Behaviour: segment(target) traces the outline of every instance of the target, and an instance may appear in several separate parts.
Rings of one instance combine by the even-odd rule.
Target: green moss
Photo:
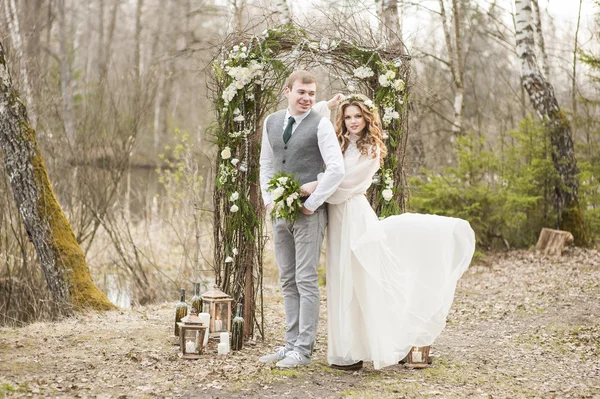
[[[585,223],[584,215],[579,202],[576,200],[571,203],[566,205],[563,211],[561,219],[562,220],[560,228],[562,230],[571,232],[574,238],[574,245],[582,247],[588,247],[592,245],[593,241],[589,231]]]

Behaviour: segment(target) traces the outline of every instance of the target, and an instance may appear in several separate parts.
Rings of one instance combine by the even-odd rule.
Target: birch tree
[[[380,0],[381,4],[379,10],[380,28],[383,40],[389,48],[398,49],[402,51],[403,47],[402,40],[402,34],[399,13],[399,0]]]
[[[287,2],[287,0],[275,0],[275,12],[278,17],[281,24],[289,23],[292,19],[292,16],[290,8]]]
[[[545,78],[549,80],[550,78],[550,74],[549,63],[544,40],[541,17],[539,4],[538,0],[532,0],[532,13],[534,33],[534,42],[535,42],[538,54],[538,61],[541,66],[541,70]]]
[[[452,130],[453,135],[460,135],[462,132],[464,101],[464,62],[462,30],[461,26],[462,12],[459,0],[452,0],[452,17],[447,16],[444,0],[439,0],[440,10],[445,40],[450,66],[455,88],[454,103],[454,116]]]
[[[56,303],[75,310],[86,308],[105,310],[116,308],[93,283],[83,252],[77,242],[71,227],[58,203],[50,183],[36,137],[35,131],[31,126],[26,112],[26,108],[16,94],[9,72],[3,47],[0,42],[0,143],[14,198],[29,236],[35,248],[50,291]]]
[[[538,116],[544,123],[548,130],[552,147],[552,160],[558,176],[554,189],[555,203],[559,228],[571,232],[577,245],[588,245],[589,239],[582,211],[579,202],[579,196],[578,169],[575,157],[571,126],[565,115],[560,108],[553,87],[545,77],[538,66],[534,48],[534,40],[532,22],[532,7],[531,0],[515,0],[516,51],[520,61],[522,83]]]
[[[22,41],[21,25],[19,21],[19,17],[16,5],[14,0],[5,0],[4,3],[5,12],[12,41],[20,66],[20,74],[25,92],[27,105],[30,110],[30,118],[35,124],[36,118],[33,106],[33,97],[31,85],[29,77],[29,73],[26,62],[26,58],[24,54],[24,47]]]

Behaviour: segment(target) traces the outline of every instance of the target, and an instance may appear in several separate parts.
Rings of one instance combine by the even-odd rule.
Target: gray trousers
[[[311,215],[299,214],[298,219],[293,224],[281,219],[276,219],[273,223],[273,230],[276,261],[278,265],[283,296],[286,319],[286,349],[296,351],[310,358],[316,337],[319,315],[320,296],[318,284],[318,266],[321,247],[327,222],[327,214],[326,207],[321,207]]]

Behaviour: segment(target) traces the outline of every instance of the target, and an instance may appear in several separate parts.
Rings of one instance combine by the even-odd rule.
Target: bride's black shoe
[[[334,369],[346,371],[354,371],[359,370],[363,368],[363,362],[362,360],[353,364],[347,365],[343,365],[331,364],[328,366]]]

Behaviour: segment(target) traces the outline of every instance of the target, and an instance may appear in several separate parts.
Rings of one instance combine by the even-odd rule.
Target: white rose
[[[390,189],[386,189],[382,191],[382,195],[385,201],[390,201],[393,197],[393,191]]]
[[[221,158],[225,160],[225,159],[229,159],[231,156],[231,151],[229,147],[225,147],[221,152]]]
[[[380,75],[378,79],[379,83],[382,87],[387,87],[391,84],[390,83],[388,80],[386,75]]]
[[[239,207],[238,206],[234,204],[234,205],[231,206],[230,211],[230,212],[235,213],[239,210]]]
[[[231,202],[238,200],[239,196],[239,194],[236,190],[236,192],[232,193],[230,197],[230,201],[233,201]]]
[[[402,79],[398,79],[394,81],[394,87],[396,91],[403,91],[405,87],[405,83]]]
[[[234,157],[231,161],[232,165],[235,166],[239,163],[239,159],[235,158]]]
[[[239,90],[243,89],[245,85],[243,81],[237,80],[235,82],[235,87],[238,91]]]
[[[291,207],[295,199],[291,196],[290,195],[287,199],[286,197],[286,202],[289,208],[290,207]]]
[[[235,108],[233,112],[234,115],[238,115],[242,112],[238,109],[240,108]]]
[[[237,256],[238,252],[237,248],[233,248],[232,252],[235,256],[236,254]]]
[[[234,52],[238,52],[239,51],[239,47],[240,46],[237,45],[233,46],[233,50]]]
[[[282,177],[278,178],[278,182],[282,184],[286,184],[289,179],[290,178],[283,176],[285,177]]]
[[[246,52],[247,51],[247,47],[245,46],[243,47],[242,48],[242,52]]]
[[[281,197],[282,196],[284,192],[284,188],[282,187],[278,187],[272,191],[271,196],[274,201],[275,201]]]
[[[373,108],[373,106],[374,106],[372,101],[371,100],[367,100],[363,102],[365,103],[364,104],[369,108]]]
[[[231,263],[233,262],[233,258],[229,256],[225,259],[225,263]]]
[[[245,121],[245,117],[243,115],[239,115],[232,120],[236,122],[241,122]]]
[[[388,70],[385,75],[386,76],[388,80],[393,80],[395,78],[396,74],[393,70]]]

